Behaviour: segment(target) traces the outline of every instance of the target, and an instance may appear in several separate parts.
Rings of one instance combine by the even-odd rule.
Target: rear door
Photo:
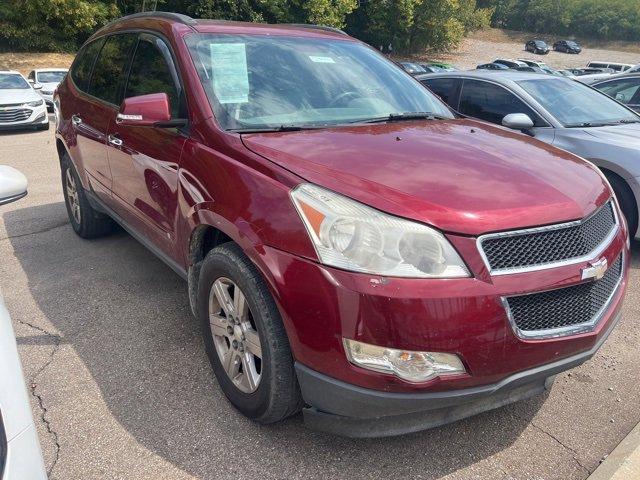
[[[114,198],[117,202],[117,212],[129,225],[149,239],[167,255],[177,260],[173,247],[177,214],[178,164],[186,136],[177,128],[126,126],[114,122],[110,125],[108,156],[113,179]],[[168,45],[160,38],[143,32],[139,37],[131,65],[124,98],[156,93],[165,93],[169,96],[172,119],[187,118],[186,104],[179,75]]]
[[[114,34],[105,39],[95,60],[90,78],[85,88],[85,93],[77,104],[76,112],[72,118],[77,133],[78,145],[83,164],[92,188],[105,202],[111,203],[111,195],[112,177],[107,158],[107,134],[110,123],[115,121],[124,86],[124,70],[136,39],[136,34]]]

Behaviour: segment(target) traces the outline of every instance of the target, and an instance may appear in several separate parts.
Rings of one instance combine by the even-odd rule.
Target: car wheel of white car
[[[88,239],[100,237],[109,234],[113,229],[114,224],[110,217],[98,211],[92,207],[88,200],[75,168],[69,157],[65,154],[62,163],[62,184],[66,207],[70,222],[74,230],[80,237]]]

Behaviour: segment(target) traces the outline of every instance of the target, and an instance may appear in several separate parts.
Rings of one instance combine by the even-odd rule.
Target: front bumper
[[[4,130],[19,129],[48,124],[49,121],[46,103],[37,107],[19,107],[14,110],[29,110],[27,118],[17,117],[21,119],[19,120],[2,121],[0,118],[0,130]]]
[[[303,397],[307,406],[303,411],[305,424],[314,429],[348,437],[375,437],[399,435],[433,428],[540,394],[550,389],[555,375],[580,365],[595,355],[621,317],[618,313],[598,342],[589,350],[576,355],[512,375],[494,384],[465,389],[440,392],[404,393],[383,392],[357,387],[316,372],[298,363],[296,370]]]

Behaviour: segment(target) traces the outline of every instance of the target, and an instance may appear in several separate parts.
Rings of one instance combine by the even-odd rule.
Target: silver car
[[[597,81],[591,84],[595,88],[599,90],[636,111],[640,113],[640,72],[636,73],[632,73],[612,76],[607,79]]]
[[[46,480],[46,474],[39,442],[33,419],[28,396],[24,381],[13,330],[11,320],[0,295],[0,480]],[[26,178],[12,167],[0,165],[0,206],[26,196]]]
[[[58,85],[64,78],[68,70],[61,68],[48,68],[46,69],[40,69],[32,70],[27,77],[29,82],[33,85],[46,103],[47,107],[51,110],[53,109],[53,95]]]
[[[416,78],[438,95],[455,110],[464,115],[519,130],[539,140],[574,153],[590,161],[599,167],[612,185],[633,235],[640,239],[638,228],[638,206],[640,202],[640,117],[637,113],[595,89],[568,78],[529,73],[511,72],[490,73],[478,71],[470,71],[431,75],[421,75]]]

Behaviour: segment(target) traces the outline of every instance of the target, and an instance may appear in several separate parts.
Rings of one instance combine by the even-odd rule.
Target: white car
[[[37,69],[30,72],[27,78],[29,82],[35,87],[40,87],[37,91],[46,103],[48,108],[51,110],[53,109],[53,95],[58,85],[69,71],[67,69],[59,68],[49,68],[47,69]]]
[[[46,480],[47,477],[40,446],[31,411],[29,399],[24,380],[10,317],[0,296],[0,480]],[[18,171],[10,167],[0,165],[0,206],[25,196],[27,183],[26,178]]]
[[[49,129],[49,122],[46,105],[44,100],[19,72],[14,71],[0,70],[0,130],[31,127],[44,130]]]

